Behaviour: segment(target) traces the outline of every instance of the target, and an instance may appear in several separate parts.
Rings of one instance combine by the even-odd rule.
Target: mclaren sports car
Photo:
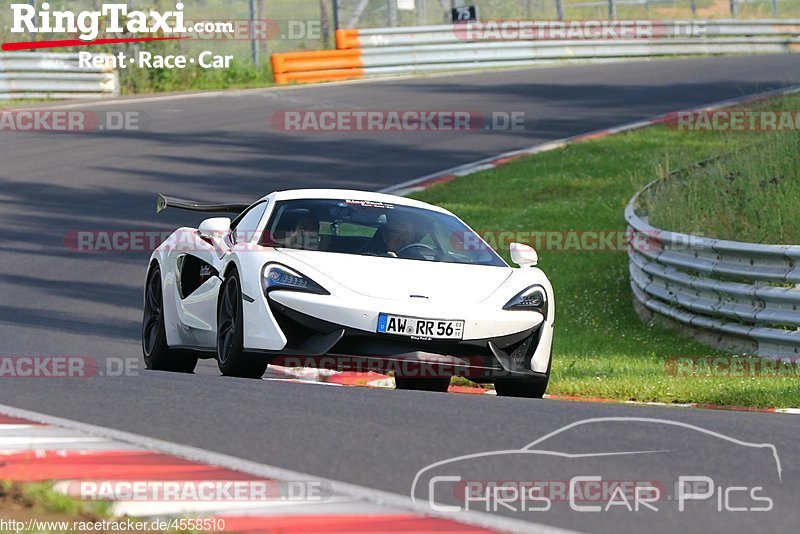
[[[361,191],[316,189],[274,192],[251,204],[206,204],[159,195],[157,209],[175,208],[223,215],[201,221],[197,228],[178,228],[152,253],[145,282],[142,340],[145,363],[149,369],[191,373],[200,358],[215,358],[223,376],[260,379],[270,364],[343,370],[367,370],[393,374],[397,388],[446,392],[452,376],[462,376],[479,383],[493,383],[498,395],[541,398],[546,389],[551,367],[555,306],[552,286],[538,266],[537,252],[527,245],[512,243],[509,250],[513,268],[474,231],[452,213],[440,207],[402,197]]]

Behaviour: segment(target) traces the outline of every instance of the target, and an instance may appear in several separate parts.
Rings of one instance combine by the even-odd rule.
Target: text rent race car
[[[251,205],[209,205],[159,196],[159,211],[169,207],[200,211],[237,213],[236,219],[210,218],[196,228],[180,228],[152,253],[144,291],[143,350],[148,369],[193,372],[199,357],[216,358],[223,375],[260,379],[269,363],[356,370],[393,371],[398,388],[446,391],[451,374],[465,376],[476,382],[494,382],[498,395],[542,397],[549,377],[555,312],[552,286],[537,265],[536,251],[524,245],[512,244],[511,257],[521,268],[511,268],[473,231],[448,210],[410,199],[382,194],[342,190],[297,190],[272,193]]]

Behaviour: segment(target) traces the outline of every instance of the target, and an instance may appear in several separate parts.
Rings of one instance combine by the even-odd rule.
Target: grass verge
[[[193,91],[254,88],[265,87],[273,85],[271,66],[267,63],[257,66],[248,61],[235,59],[227,69],[205,69],[193,64],[183,69],[154,68],[146,69],[129,69],[120,76],[121,94],[125,95],[183,91],[189,90]]]
[[[29,534],[79,534],[89,531],[101,534],[108,534],[128,530],[132,527],[142,529],[137,531],[145,534],[156,533],[164,533],[201,534],[196,530],[176,530],[171,528],[166,531],[156,526],[151,520],[130,518],[133,524],[128,526],[128,517],[114,518],[111,514],[111,503],[107,501],[81,501],[54,491],[51,483],[47,482],[24,484],[0,480],[0,516],[5,522],[6,528],[0,528],[0,534],[15,534],[21,530]]]
[[[0,100],[0,109],[9,109],[20,108],[32,105],[41,103],[48,102],[47,100],[39,99],[19,99],[15,100]]]
[[[797,223],[797,214],[800,210],[800,131],[786,131],[750,135],[739,133],[727,134],[733,136],[743,136],[733,153],[709,165],[691,171],[687,177],[679,180],[667,180],[652,193],[642,198],[651,214],[650,221],[657,227],[690,234],[747,242],[778,244],[800,244],[800,227]],[[794,96],[774,101],[762,108],[767,111],[792,110],[790,115],[800,117],[800,97]]]
[[[70,528],[63,529],[59,527],[73,524],[77,521],[96,523],[108,518],[110,504],[102,501],[82,502],[53,491],[51,483],[34,483],[25,485],[4,481],[0,485],[0,515],[7,523],[12,520],[25,524],[26,531],[36,533],[65,532],[75,532]],[[0,530],[0,532],[16,532],[16,530]],[[33,519],[38,523],[28,523]],[[33,530],[28,530],[27,526],[32,526]]]
[[[768,407],[800,407],[800,376],[723,377],[676,377],[668,371],[674,358],[723,354],[659,326],[644,324],[633,310],[626,252],[620,251],[578,251],[539,246],[541,267],[549,275],[556,292],[556,332],[552,375],[548,393],[628,400]],[[462,216],[473,228],[483,232],[549,232],[561,236],[563,231],[625,232],[623,210],[631,196],[658,175],[753,143],[755,137],[746,134],[688,133],[660,126],[591,141],[517,160],[501,167],[470,175],[413,195],[419,199],[444,206]],[[508,250],[498,250],[508,260]]]

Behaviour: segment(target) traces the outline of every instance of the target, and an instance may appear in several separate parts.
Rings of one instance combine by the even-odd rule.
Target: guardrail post
[[[397,26],[397,5],[396,0],[387,0],[387,26],[392,28]]]
[[[738,0],[730,0],[730,12],[732,17],[737,18],[738,18]]]
[[[777,0],[772,0],[771,4],[772,6],[772,15],[773,17],[777,17],[778,15],[778,4]]]
[[[334,35],[336,31],[340,29],[339,16],[339,5],[338,0],[332,0],[332,14]]]
[[[691,10],[693,17],[696,17],[697,13],[697,5],[696,0],[691,0],[691,5],[690,3]]]
[[[416,21],[418,25],[424,25],[426,21],[425,17],[426,15],[426,4],[425,0],[416,0],[415,8],[416,12]]]
[[[564,12],[562,0],[555,0],[557,13],[557,17],[559,21],[564,21]]]
[[[257,66],[260,64],[260,53],[258,41],[256,34],[255,22],[256,18],[256,11],[255,0],[249,0],[249,9],[251,50],[253,63]]]
[[[614,20],[617,18],[616,11],[616,4],[615,0],[609,0],[608,11],[609,15],[609,19]]]

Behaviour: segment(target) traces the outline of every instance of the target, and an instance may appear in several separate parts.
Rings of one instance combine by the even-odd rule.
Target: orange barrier
[[[302,83],[363,78],[364,74],[362,69],[361,50],[330,50],[284,53],[277,53],[272,55],[271,60],[276,84],[283,84],[294,82]]]
[[[337,50],[356,49],[361,48],[361,44],[359,36],[359,29],[340,29],[335,32],[335,41]]]
[[[306,72],[301,72],[285,73],[275,77],[276,83],[284,84],[291,83],[311,83],[360,79],[365,77],[365,69],[353,68],[351,69],[317,70]]]
[[[378,76],[391,76],[496,66],[513,67],[527,67],[559,60],[596,62],[658,56],[778,53],[800,51],[800,19],[784,20],[738,20],[716,19],[691,21],[694,29],[704,28],[703,32],[688,32],[683,21],[651,21],[641,38],[597,38],[597,32],[587,26],[577,26],[576,43],[528,21],[518,21],[513,32],[497,32],[482,23],[467,26],[448,24],[394,28],[337,29],[334,37],[336,49],[331,51],[275,54],[272,58],[275,81],[280,84],[292,82],[316,82]],[[613,29],[623,37],[622,29]],[[532,33],[520,30],[533,29]]]

